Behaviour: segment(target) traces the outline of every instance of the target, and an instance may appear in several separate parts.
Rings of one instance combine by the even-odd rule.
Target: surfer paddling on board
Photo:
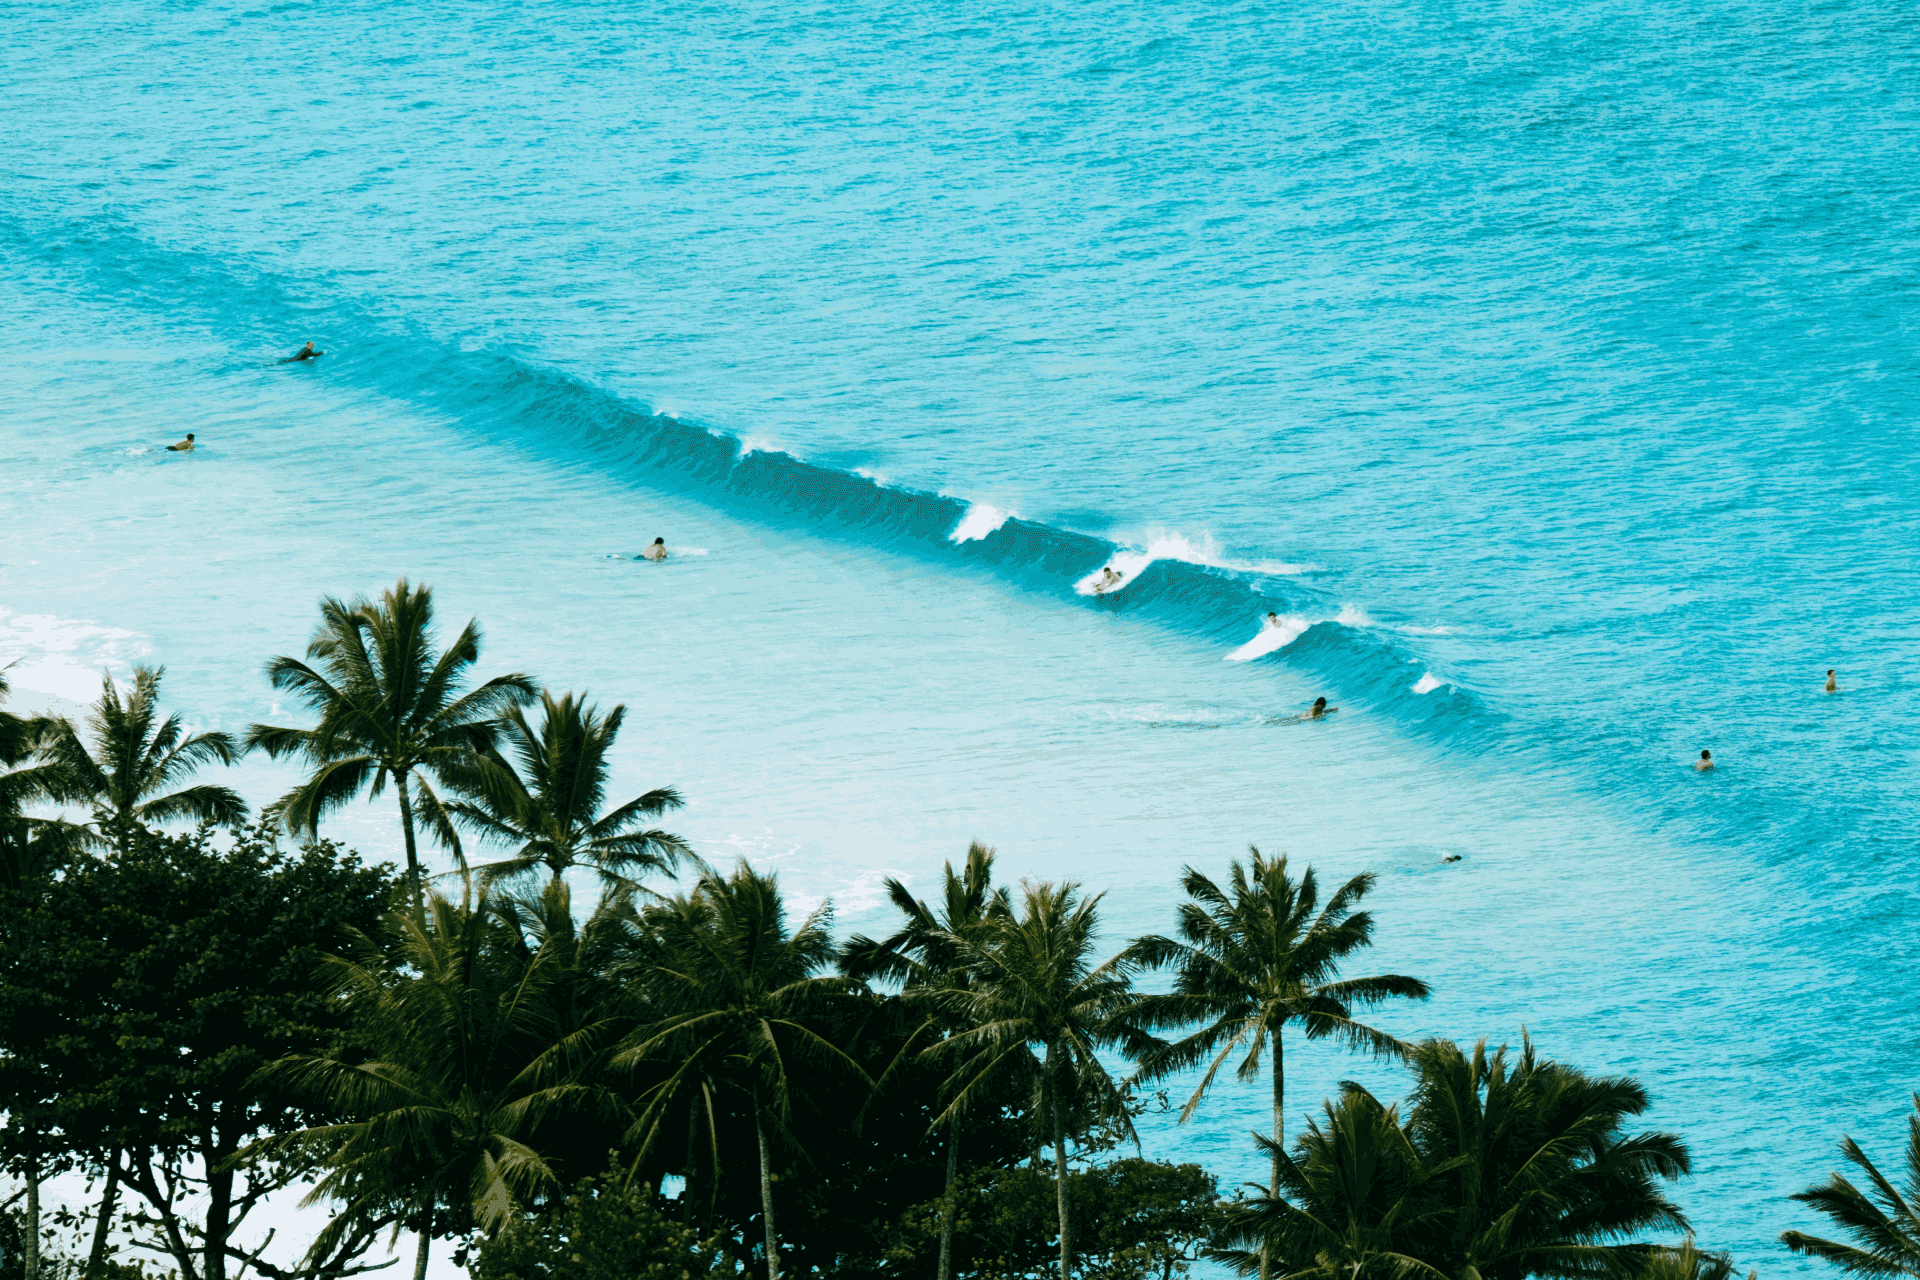
[[[1281,624],[1276,612],[1270,611],[1265,617],[1265,625],[1270,628],[1278,628]]]
[[[1824,688],[1827,693],[1835,693],[1839,691],[1835,669],[1828,669],[1826,681]]]
[[[167,451],[182,452],[195,451],[195,434],[187,433],[184,440],[166,447]]]
[[[1716,767],[1709,749],[1703,749],[1698,760],[1694,764],[1694,770],[1701,772],[1711,771]]]
[[[1101,571],[1100,577],[1093,586],[1093,594],[1102,595],[1121,584],[1121,576],[1110,566],[1105,566]]]
[[[669,556],[663,537],[656,537],[653,543],[646,548],[641,554],[641,558],[654,562],[662,562]]]
[[[1306,718],[1311,720],[1318,719],[1338,710],[1340,708],[1328,706],[1326,697],[1322,696],[1317,698],[1312,708],[1306,714]]]
[[[315,350],[313,341],[309,339],[301,349],[294,354],[279,361],[281,363],[304,361],[324,355],[327,352]]]

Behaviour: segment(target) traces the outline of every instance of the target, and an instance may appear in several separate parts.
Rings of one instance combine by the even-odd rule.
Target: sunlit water
[[[285,716],[258,671],[307,639],[318,597],[430,581],[450,626],[476,614],[487,628],[486,664],[630,704],[622,786],[678,785],[693,803],[676,821],[709,857],[771,865],[802,904],[831,896],[846,928],[882,928],[886,874],[926,887],[972,837],[1000,846],[1005,876],[1073,877],[1105,891],[1110,944],[1169,926],[1182,864],[1218,872],[1251,842],[1339,875],[1375,870],[1380,944],[1365,963],[1430,979],[1435,999],[1378,1015],[1397,1033],[1535,1038],[1569,1062],[1639,1075],[1698,1160],[1679,1196],[1705,1242],[1771,1274],[1809,1271],[1773,1244],[1849,1130],[1888,1155],[1913,1076],[1916,548],[1915,25],[1900,4],[1241,7],[1174,13],[1154,4],[949,8],[437,6],[399,23],[388,6],[14,7],[0,48],[0,376],[10,481],[0,493],[0,651],[28,696],[83,696],[99,671],[164,661],[170,698],[212,726]],[[1265,1091],[1226,1084],[1189,1128],[1149,1127],[1148,1149],[1251,1178]],[[1347,1075],[1397,1092],[1392,1070],[1296,1045],[1288,1085],[1295,1124]],[[335,833],[385,855],[398,843],[386,808],[343,814]],[[249,762],[239,783],[265,800],[288,775]],[[1284,722],[1323,692],[1342,709],[1323,724]],[[1110,561],[1126,581],[1108,596],[1074,590]],[[331,354],[309,366],[272,363],[309,336]],[[626,558],[659,534],[677,553],[661,567]],[[207,447],[183,458],[160,447],[191,429]]]

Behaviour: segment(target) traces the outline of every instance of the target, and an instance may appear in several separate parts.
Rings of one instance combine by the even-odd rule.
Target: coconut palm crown
[[[157,702],[164,668],[136,666],[130,689],[124,694],[109,675],[102,678],[102,693],[85,720],[86,738],[68,720],[54,720],[42,740],[39,753],[48,766],[45,787],[62,801],[93,805],[97,823],[83,838],[93,844],[124,848],[135,827],[177,820],[211,821],[232,827],[247,818],[248,806],[232,788],[212,784],[178,785],[211,763],[231,764],[237,755],[231,736],[220,732],[188,733],[178,713],[161,718]]]
[[[1853,1244],[1790,1230],[1783,1233],[1780,1241],[1794,1252],[1822,1259],[1853,1275],[1920,1277],[1920,1093],[1913,1095],[1914,1114],[1908,1116],[1907,1168],[1904,1190],[1880,1170],[1850,1136],[1841,1140],[1842,1155],[1864,1175],[1865,1189],[1835,1171],[1827,1181],[1795,1194],[1792,1198],[1817,1210],[1853,1240]]]
[[[471,619],[445,651],[434,651],[432,590],[401,580],[378,601],[323,599],[321,623],[307,649],[307,661],[281,655],[268,663],[267,673],[274,687],[291,693],[319,715],[311,730],[253,724],[245,744],[275,757],[301,757],[314,767],[311,776],[279,801],[276,808],[287,827],[316,836],[320,817],[364,793],[377,798],[391,781],[398,795],[411,887],[417,904],[423,898],[415,829],[417,815],[442,830],[434,815],[441,807],[427,776],[469,768],[494,739],[496,718],[506,707],[535,697],[534,682],[520,673],[497,676],[468,691],[464,683],[480,652],[481,634]]]
[[[521,878],[544,866],[556,880],[576,864],[590,867],[608,888],[625,888],[640,874],[669,871],[690,851],[681,836],[641,825],[685,803],[672,787],[656,788],[601,814],[607,791],[608,754],[626,717],[626,706],[616,705],[604,714],[571,693],[558,697],[542,692],[540,724],[531,723],[521,705],[508,706],[499,724],[506,751],[488,751],[468,769],[447,774],[446,781],[467,798],[446,800],[432,817],[437,831],[450,819],[491,841],[513,847],[512,856],[479,869],[487,881]]]

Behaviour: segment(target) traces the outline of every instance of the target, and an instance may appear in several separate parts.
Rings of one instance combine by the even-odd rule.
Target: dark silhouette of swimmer
[[[291,356],[281,359],[281,363],[304,361],[326,354],[326,352],[315,350],[313,341],[309,340],[301,349]]]
[[[170,451],[193,451],[195,447],[195,434],[187,433],[183,441],[165,447]]]
[[[664,561],[669,555],[663,538],[657,536],[653,543],[640,553],[643,558],[656,562]]]
[[[1317,698],[1312,708],[1307,714],[1308,719],[1317,719],[1340,708],[1332,707],[1327,705],[1327,699],[1323,696]]]
[[[1443,863],[1455,863],[1463,860],[1463,855],[1448,855],[1439,860]]]
[[[1711,757],[1710,750],[1703,749],[1699,758],[1695,763],[1694,768],[1698,771],[1709,771],[1716,767]]]
[[[1825,687],[1825,691],[1830,693],[1839,692],[1837,682],[1836,673],[1835,669],[1828,669]]]

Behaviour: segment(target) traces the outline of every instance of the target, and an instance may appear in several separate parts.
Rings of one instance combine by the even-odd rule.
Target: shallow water
[[[1641,1076],[1699,1163],[1680,1195],[1703,1241],[1769,1273],[1809,1271],[1771,1242],[1806,1219],[1783,1196],[1825,1175],[1842,1130],[1893,1149],[1916,1037],[1905,1016],[1914,917],[1916,510],[1912,25],[1893,4],[1600,6],[1000,7],[979,10],[667,5],[640,15],[451,3],[402,25],[376,5],[15,8],[0,106],[30,126],[0,136],[0,380],[13,482],[0,497],[0,662],[22,654],[21,686],[83,695],[96,670],[164,660],[170,697],[214,725],[277,715],[259,665],[304,643],[319,595],[381,590],[402,572],[434,584],[447,620],[483,619],[488,661],[633,707],[620,762],[633,790],[671,781],[693,801],[679,824],[709,855],[769,862],[802,901],[832,896],[847,927],[879,927],[885,874],[927,882],[974,837],[999,845],[1006,875],[1074,876],[1105,890],[1113,940],[1164,927],[1182,864],[1218,871],[1247,843],[1380,880],[1377,964],[1432,980],[1435,1000],[1379,1015],[1396,1032],[1513,1037],[1523,1022],[1552,1055]],[[1227,1086],[1188,1129],[1152,1128],[1149,1145],[1248,1178],[1265,1096]],[[1393,1090],[1394,1074],[1313,1046],[1289,1058],[1296,1118],[1349,1074]],[[361,848],[392,850],[392,822],[376,808],[338,822]],[[1073,590],[1110,559],[1129,581],[1107,597]],[[1324,691],[1343,709],[1323,724],[1279,724]],[[681,553],[661,567],[623,560],[660,533]],[[309,335],[331,354],[308,366],[271,363]],[[243,786],[266,799],[285,776],[249,763]],[[1290,641],[1252,653],[1270,609]],[[189,429],[208,447],[184,458],[158,448]]]

